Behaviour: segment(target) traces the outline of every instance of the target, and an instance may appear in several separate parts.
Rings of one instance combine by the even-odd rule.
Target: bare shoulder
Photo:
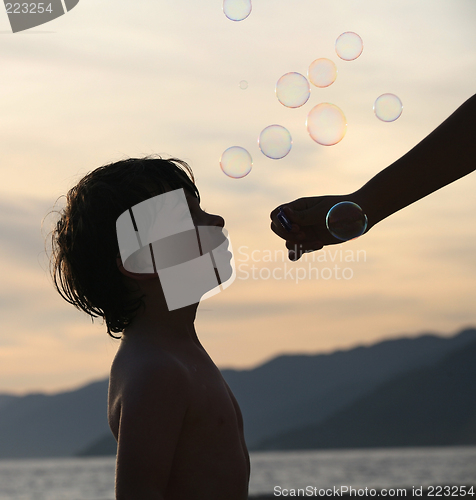
[[[187,405],[190,394],[191,379],[188,369],[179,359],[168,352],[156,347],[151,348],[145,345],[122,344],[115,357],[111,367],[109,383],[109,421],[112,432],[117,438],[120,418],[125,416],[130,411],[136,414],[142,409],[150,413],[152,405],[157,406],[169,405],[173,403],[172,407],[181,408]]]

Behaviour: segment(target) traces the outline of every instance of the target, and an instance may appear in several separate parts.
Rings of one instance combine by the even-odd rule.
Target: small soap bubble
[[[276,85],[276,95],[279,101],[286,107],[295,108],[302,106],[307,102],[310,96],[310,86],[308,80],[302,74],[295,72],[291,72],[282,76],[278,81]]]
[[[311,109],[307,118],[306,125],[308,132],[313,140],[319,144],[327,146],[334,145],[341,141],[345,135],[347,127],[346,117],[340,108],[335,105],[328,103],[321,103]]]
[[[278,125],[272,125],[264,128],[258,139],[258,144],[261,151],[264,155],[272,159],[280,159],[286,156],[290,151],[292,147],[292,138],[289,132],[285,127]]]
[[[332,236],[342,241],[347,241],[361,236],[367,228],[368,221],[367,217],[358,204],[346,201],[334,205],[329,211],[326,218],[326,226]]]
[[[245,19],[250,15],[252,8],[251,0],[223,0],[223,12],[227,18],[233,21],[241,21]]]
[[[248,82],[246,80],[242,80],[239,82],[239,86],[241,90],[246,90],[248,87]]]
[[[360,56],[363,50],[363,42],[360,36],[353,32],[345,32],[338,37],[335,44],[335,49],[338,56],[342,59],[346,61],[350,61],[354,60]]]
[[[252,168],[252,157],[246,149],[238,146],[234,146],[225,150],[222,155],[220,161],[220,165],[223,172],[228,176],[236,179],[244,177],[249,174]]]
[[[333,61],[325,58],[321,58],[312,62],[308,70],[308,77],[310,82],[314,85],[318,87],[323,88],[330,86],[336,80],[337,74],[337,70],[336,66]]]
[[[399,118],[403,110],[403,106],[401,100],[395,95],[390,93],[386,93],[378,97],[375,102],[373,107],[375,115],[382,121],[386,122],[390,122],[394,121]]]

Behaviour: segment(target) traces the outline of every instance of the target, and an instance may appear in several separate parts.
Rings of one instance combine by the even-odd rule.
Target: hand
[[[272,231],[280,237],[286,240],[286,246],[289,251],[288,255],[290,260],[297,261],[304,253],[318,250],[327,245],[342,243],[342,242],[330,234],[326,226],[326,217],[330,208],[339,202],[349,200],[349,196],[321,196],[319,197],[311,197],[301,198],[287,204],[281,205],[272,211],[270,215],[272,220],[271,227]],[[281,206],[292,225],[291,231],[287,231],[277,219],[277,215]]]

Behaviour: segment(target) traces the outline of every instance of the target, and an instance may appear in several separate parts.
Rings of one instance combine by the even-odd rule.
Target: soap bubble
[[[239,86],[241,90],[246,90],[248,87],[248,82],[246,80],[242,80],[239,82]]]
[[[326,226],[332,236],[342,241],[347,241],[361,236],[366,230],[368,223],[367,217],[358,204],[348,201],[344,201],[333,206],[329,211],[326,218]]]
[[[328,87],[336,80],[337,74],[337,69],[335,65],[331,60],[325,58],[321,58],[312,62],[308,70],[308,77],[311,83],[316,86],[322,88]]]
[[[345,135],[347,128],[347,124],[345,116],[341,109],[335,105],[328,103],[321,103],[311,109],[307,117],[306,126],[309,134],[314,141],[322,145],[328,146],[333,145],[341,141]]]
[[[342,59],[346,61],[354,60],[360,56],[363,50],[363,42],[360,36],[353,32],[345,32],[338,37],[335,44],[335,49],[338,56]]]
[[[276,95],[279,101],[286,107],[295,108],[302,106],[307,102],[310,96],[310,86],[308,81],[301,73],[291,72],[282,76],[278,81],[276,85]]]
[[[221,168],[226,175],[236,179],[244,177],[251,171],[252,165],[252,160],[251,156],[246,149],[238,146],[234,146],[225,150],[221,156],[220,163]]]
[[[258,144],[260,149],[264,155],[272,159],[280,159],[286,156],[290,151],[292,147],[292,138],[290,133],[285,127],[278,125],[272,125],[264,128],[258,139]]]
[[[394,121],[399,118],[403,110],[403,106],[401,100],[395,95],[390,93],[386,93],[378,97],[375,102],[373,107],[375,115],[381,120],[386,122],[390,122]]]
[[[251,12],[252,8],[251,0],[223,0],[223,11],[227,18],[233,21],[241,21],[247,18]]]

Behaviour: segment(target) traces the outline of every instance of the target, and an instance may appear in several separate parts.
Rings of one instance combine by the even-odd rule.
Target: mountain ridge
[[[307,425],[318,425],[348,406],[369,394],[379,386],[404,373],[436,363],[447,355],[469,344],[476,336],[476,329],[468,328],[451,337],[427,334],[417,337],[386,340],[370,345],[323,354],[280,355],[252,369],[244,370],[223,369],[222,373],[238,400],[245,420],[245,435],[251,450],[268,439]],[[102,379],[73,390],[49,395],[38,393],[19,396],[0,394],[0,458],[48,457],[96,454],[113,454],[116,446],[107,422],[107,397],[108,379]]]
[[[415,369],[385,383],[358,400],[332,415],[320,424],[303,427],[276,436],[255,446],[260,450],[352,448],[419,446],[476,445],[476,363],[476,339],[470,344],[450,353],[432,366]]]

